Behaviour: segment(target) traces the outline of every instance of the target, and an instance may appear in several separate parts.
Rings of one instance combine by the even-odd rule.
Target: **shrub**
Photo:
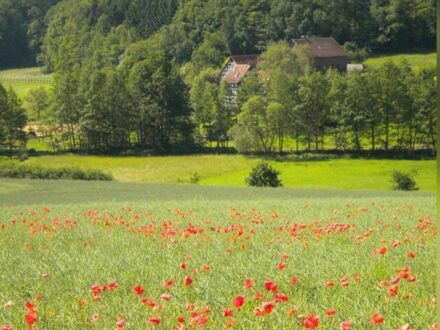
[[[31,166],[13,161],[0,162],[0,177],[5,178],[32,179],[39,179],[56,180],[63,179],[93,181],[109,181],[113,180],[112,176],[99,170],[84,170],[73,167],[50,168],[35,166]]]
[[[190,183],[193,184],[198,184],[200,181],[201,177],[198,172],[193,172],[195,173],[191,173],[190,178]]]
[[[407,173],[396,171],[395,170],[392,174],[393,190],[414,191],[419,189],[416,184],[414,177],[416,174],[415,172],[411,173]]]
[[[281,180],[278,177],[280,173],[276,170],[271,167],[272,166],[264,161],[253,168],[249,176],[246,180],[246,183],[251,186],[258,187],[277,187],[282,186]]]

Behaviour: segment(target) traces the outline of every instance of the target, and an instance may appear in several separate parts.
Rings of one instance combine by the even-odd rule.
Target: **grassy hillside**
[[[38,66],[33,68],[28,68],[12,69],[0,71],[0,81],[4,86],[8,87],[12,87],[21,99],[24,100],[25,97],[29,90],[37,88],[42,86],[46,88],[50,88],[50,83],[52,78],[51,75],[44,74]]]
[[[246,178],[251,168],[259,162],[260,158],[237,155],[206,155],[184,156],[142,157],[118,157],[96,156],[61,155],[63,156],[53,156],[31,157],[25,163],[46,166],[77,166],[83,168],[92,168],[101,169],[113,175],[116,180],[123,182],[163,183],[189,183],[192,174],[197,173],[201,177],[200,184],[213,185],[244,186]],[[418,174],[416,180],[422,190],[431,191],[436,190],[436,164],[435,160],[427,161],[395,160],[336,159],[335,160],[295,162],[290,161],[282,162],[271,161],[272,165],[280,171],[284,186],[294,188],[360,189],[383,190],[389,190],[391,185],[390,180],[392,170],[407,171],[417,170]]]
[[[397,329],[408,323],[414,329],[426,329],[435,322],[436,306],[432,284],[435,280],[436,227],[434,219],[435,194],[416,193],[313,191],[297,191],[286,189],[223,188],[174,185],[152,185],[58,181],[54,182],[2,180],[0,184],[0,263],[2,267],[0,286],[0,325],[9,324],[15,329],[27,329],[25,320],[36,321],[32,328],[47,329],[114,329],[117,321],[123,330],[148,328],[175,329],[180,315],[187,328],[223,329],[226,324],[236,329],[303,329],[306,319],[319,320],[319,329],[339,329],[342,322],[353,323],[353,329],[372,329],[371,319],[377,312],[378,328]],[[225,310],[230,310],[231,317],[224,317]],[[258,317],[258,307],[266,311]],[[234,302],[239,295],[243,305]]]
[[[364,62],[367,67],[377,67],[383,65],[385,62],[390,60],[396,62],[400,62],[404,60],[408,61],[415,71],[419,71],[423,69],[435,69],[437,64],[436,57],[437,56],[435,52],[430,53],[410,53],[404,54],[386,55],[374,56],[368,59]]]

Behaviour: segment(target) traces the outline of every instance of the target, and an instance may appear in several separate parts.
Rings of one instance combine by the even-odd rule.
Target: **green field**
[[[341,322],[351,322],[354,329],[398,329],[408,323],[412,329],[426,329],[435,322],[436,308],[433,286],[436,276],[435,202],[434,193],[411,193],[273,189],[211,187],[190,185],[156,185],[110,182],[34,181],[0,180],[0,302],[0,325],[9,324],[15,329],[26,329],[25,316],[38,319],[33,326],[40,329],[116,329],[116,321],[126,329],[175,329],[178,325],[177,318],[181,316],[185,328],[221,329],[228,325],[235,329],[303,329],[312,316],[319,318],[319,329],[338,329]],[[371,319],[376,312],[383,317],[383,325],[372,326]],[[244,297],[244,304],[234,306],[234,299]],[[139,284],[145,291],[138,295],[133,290]],[[243,282],[251,279],[254,285],[246,289]],[[380,248],[388,248],[384,256],[376,252]],[[26,310],[24,302],[32,302],[37,312],[28,304]],[[335,310],[335,315],[325,316],[328,310]],[[225,310],[234,315],[225,318]],[[118,286],[110,290],[111,282]]]
[[[406,60],[415,71],[419,71],[423,69],[435,69],[437,65],[437,55],[434,51],[430,53],[410,53],[406,54],[386,55],[380,55],[371,57],[367,59],[364,63],[367,67],[377,67],[383,65],[385,62],[390,60],[397,63],[401,62],[402,60]]]
[[[38,88],[42,86],[49,89],[52,77],[49,75],[43,73],[41,68],[35,67],[34,68],[30,68],[12,69],[0,71],[0,83],[7,87],[12,87],[17,94],[23,101],[28,92],[32,89]]]
[[[25,163],[34,165],[60,167],[65,166],[76,166],[87,169],[100,169],[113,175],[116,180],[122,182],[165,183],[189,183],[192,174],[197,173],[200,177],[200,184],[207,185],[244,186],[246,178],[251,168],[261,161],[261,158],[238,155],[157,156],[151,157],[118,157],[96,156],[64,155],[60,156],[45,156],[29,158]],[[288,161],[282,162],[270,161],[273,166],[281,172],[281,178],[285,187],[300,188],[366,190],[389,190],[391,186],[391,171],[396,170],[407,172],[417,170],[416,180],[421,190],[430,191],[436,191],[436,162],[432,160],[419,161],[409,160],[378,160],[356,159],[331,159],[333,160],[299,162]]]

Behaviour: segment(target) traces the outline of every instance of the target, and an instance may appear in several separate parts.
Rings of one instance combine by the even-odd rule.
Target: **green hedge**
[[[37,166],[32,166],[12,161],[3,162],[3,160],[0,164],[0,177],[5,178],[32,179],[61,180],[61,179],[95,181],[112,181],[113,177],[110,175],[105,173],[100,170],[85,170],[73,167],[50,168]]]

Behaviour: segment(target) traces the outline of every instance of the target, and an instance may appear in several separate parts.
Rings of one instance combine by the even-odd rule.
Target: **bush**
[[[191,173],[190,178],[190,183],[193,184],[198,184],[200,182],[201,176],[197,173],[199,172],[193,172],[195,173]]]
[[[281,180],[278,177],[280,173],[276,170],[271,167],[272,166],[264,161],[253,168],[248,178],[246,178],[246,183],[251,186],[258,187],[277,187],[282,186]]]
[[[93,181],[109,181],[113,180],[112,176],[99,170],[84,170],[72,167],[50,168],[26,165],[24,164],[20,164],[14,161],[7,161],[3,162],[0,162],[0,177],[5,178],[30,179],[37,179],[58,180],[63,179]]]
[[[415,172],[411,173],[405,173],[397,171],[394,171],[392,174],[393,190],[414,191],[419,189],[416,184],[414,177],[416,174]]]

